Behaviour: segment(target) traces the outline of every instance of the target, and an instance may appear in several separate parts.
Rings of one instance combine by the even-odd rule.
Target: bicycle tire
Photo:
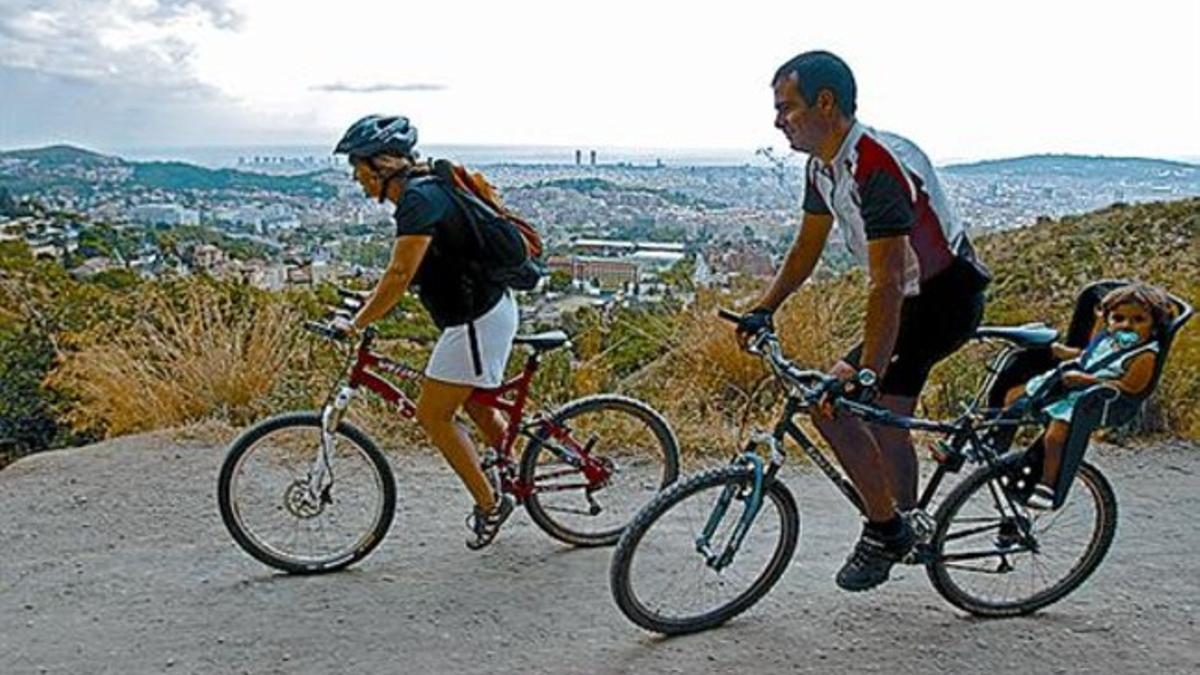
[[[951,492],[935,513],[936,527],[930,542],[934,559],[927,566],[927,573],[935,589],[950,603],[974,615],[994,618],[1026,615],[1060,600],[1080,586],[1095,570],[1103,560],[1114,538],[1117,520],[1116,497],[1109,482],[1096,467],[1086,462],[1081,463],[1066,503],[1058,511],[1046,512],[1036,518],[1052,518],[1077,502],[1088,500],[1095,509],[1091,534],[1084,552],[1064,576],[1056,579],[1052,585],[1028,596],[1002,602],[979,597],[956,582],[943,556],[948,534],[953,523],[953,519],[976,492],[992,484],[996,490],[1000,478],[1006,475],[1017,456],[1013,456],[998,465],[977,470]],[[1036,553],[1030,553],[1029,568],[1036,571],[1036,555],[1046,555],[1044,546]],[[1045,527],[1045,532],[1058,523],[1052,519]],[[1039,520],[1031,520],[1031,527],[1036,527]],[[993,543],[999,549],[999,534]]]
[[[315,410],[282,414],[264,420],[248,428],[231,444],[220,469],[217,494],[220,512],[223,522],[237,544],[254,558],[272,567],[294,574],[326,573],[342,569],[364,558],[377,547],[389,530],[394,517],[396,498],[396,485],[393,473],[386,458],[366,434],[348,422],[342,421],[335,432],[342,441],[349,440],[367,461],[366,465],[380,491],[378,514],[348,550],[324,557],[307,557],[292,555],[264,541],[244,522],[235,493],[239,477],[239,468],[261,441],[278,432],[306,430],[320,435],[321,414]],[[275,505],[274,510],[281,512],[289,509],[285,503]],[[271,486],[277,489],[281,483],[277,482]]]
[[[800,516],[794,497],[782,482],[775,479],[764,487],[763,509],[768,508],[768,503],[777,508],[780,519],[780,537],[765,568],[746,590],[731,600],[709,611],[686,617],[669,617],[650,609],[637,595],[632,571],[639,547],[648,531],[665,515],[685,500],[707,489],[732,485],[745,486],[753,480],[753,470],[743,466],[725,466],[696,475],[665,490],[641,511],[623,535],[615,550],[610,569],[610,587],[617,606],[632,622],[647,630],[665,635],[678,635],[696,632],[719,626],[753,606],[778,582],[789,565],[798,542],[800,530]],[[745,553],[744,541],[740,556]]]
[[[644,440],[657,446],[654,461],[661,461],[653,491],[657,492],[677,479],[679,472],[679,453],[677,439],[664,417],[644,402],[623,396],[603,394],[583,398],[567,403],[549,416],[550,423],[562,427],[592,414],[615,413],[617,419],[627,418],[644,427]],[[525,507],[533,521],[549,535],[563,542],[579,547],[609,546],[615,544],[628,523],[645,502],[639,503],[628,510],[628,516],[622,516],[619,524],[608,524],[595,531],[587,531],[567,519],[552,515],[555,507],[548,503],[547,492],[539,493],[537,472],[540,456],[545,448],[550,434],[547,425],[541,425],[527,443],[521,459],[519,473],[521,483],[533,487],[532,491],[524,500]],[[599,450],[602,457],[609,446],[601,446]]]

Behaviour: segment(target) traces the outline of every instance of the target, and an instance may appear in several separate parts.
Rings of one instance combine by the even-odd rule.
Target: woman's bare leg
[[[474,388],[470,386],[443,382],[425,378],[417,403],[416,418],[431,440],[439,449],[470,492],[477,505],[485,511],[491,511],[495,505],[495,497],[490,484],[480,468],[480,461],[474,446],[466,432],[455,421],[455,414],[464,405]]]
[[[506,424],[499,410],[485,405],[468,400],[464,406],[467,413],[481,433],[484,439],[491,447],[499,449],[504,440]]]

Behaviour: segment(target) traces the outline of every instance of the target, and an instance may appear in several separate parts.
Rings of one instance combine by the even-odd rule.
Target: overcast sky
[[[352,119],[373,111],[408,114],[417,123],[424,143],[751,149],[784,143],[774,128],[769,78],[778,65],[799,51],[824,47],[842,55],[854,69],[859,85],[859,117],[868,124],[910,136],[938,162],[1049,152],[1200,158],[1200,3],[1195,0],[943,2],[679,2],[655,0],[588,2],[421,2],[346,0],[307,3],[290,0],[0,0],[0,149],[67,141],[102,150],[126,147],[333,143]]]

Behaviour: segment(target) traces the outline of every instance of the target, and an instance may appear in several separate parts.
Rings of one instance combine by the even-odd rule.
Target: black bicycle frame
[[[804,432],[793,418],[805,408],[804,402],[793,396],[789,396],[783,412],[772,433],[776,449],[781,455],[780,462],[773,461],[766,474],[768,481],[774,478],[786,455],[783,439],[788,436],[802,449],[809,458],[851,502],[861,512],[865,511],[861,496],[848,476],[831,461]],[[839,408],[870,423],[912,430],[923,430],[947,435],[952,438],[951,447],[958,450],[969,443],[976,448],[984,447],[976,430],[969,417],[965,416],[953,423],[941,422],[900,415],[865,404],[842,400],[837,403]],[[920,495],[917,505],[922,510],[928,506],[946,474],[953,471],[940,462]],[[990,463],[994,458],[991,453],[980,453],[979,460]]]

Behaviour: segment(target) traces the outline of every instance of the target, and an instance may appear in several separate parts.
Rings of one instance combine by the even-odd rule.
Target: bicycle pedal
[[[928,544],[918,543],[901,559],[901,564],[912,565],[926,565],[932,562],[935,557],[934,552]]]

